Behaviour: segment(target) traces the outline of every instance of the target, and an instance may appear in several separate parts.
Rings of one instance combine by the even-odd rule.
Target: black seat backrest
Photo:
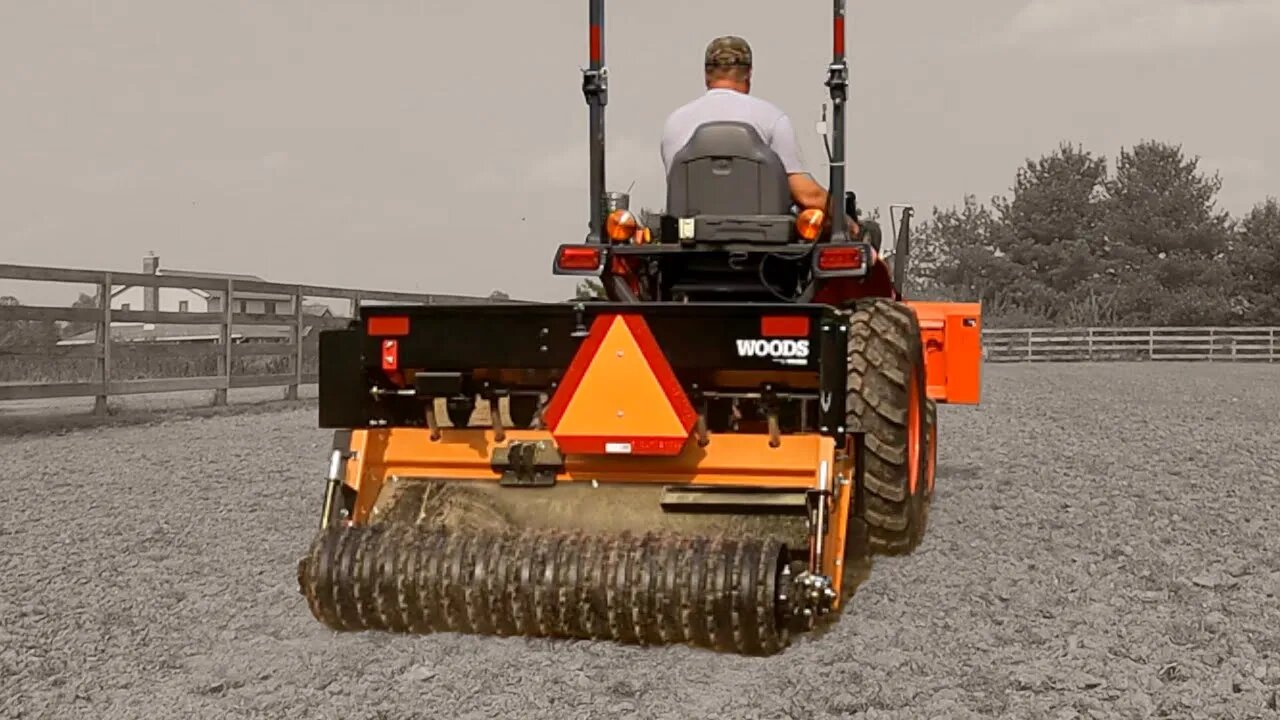
[[[684,147],[675,154],[667,180],[666,214],[678,217],[700,215],[784,215],[790,212],[792,201],[786,172],[781,160],[751,124],[741,122],[724,121],[704,124],[698,127]]]

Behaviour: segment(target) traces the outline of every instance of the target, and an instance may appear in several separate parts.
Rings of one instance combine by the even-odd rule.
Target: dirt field
[[[294,583],[294,567],[315,526],[329,435],[314,428],[314,409],[291,409],[0,439],[0,717],[578,718],[597,717],[835,718],[1097,717],[1277,718],[1280,665],[1280,366],[1137,365],[987,366],[982,408],[942,408],[939,488],[927,544],[913,557],[880,561],[835,630],[765,661],[677,648],[646,650],[607,645],[461,637],[334,636],[310,618]]]

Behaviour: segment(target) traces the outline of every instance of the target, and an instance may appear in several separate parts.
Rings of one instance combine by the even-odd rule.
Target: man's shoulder
[[[704,94],[696,97],[675,108],[668,114],[667,121],[669,123],[697,112],[700,107],[705,104],[708,96]]]
[[[754,95],[744,94],[742,97],[749,103],[765,112],[779,116],[784,116],[786,113],[776,104],[764,98]]]
[[[776,121],[786,117],[786,113],[777,105],[760,97],[744,93],[724,93],[710,92],[699,96],[674,109],[668,116],[667,123],[674,123],[686,118],[698,118],[708,114],[715,116],[723,115],[726,111],[736,114],[743,114],[757,120],[767,120],[766,124],[772,125]]]

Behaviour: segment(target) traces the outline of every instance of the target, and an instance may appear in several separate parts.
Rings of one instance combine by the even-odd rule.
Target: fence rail
[[[109,398],[134,394],[213,391],[213,405],[227,404],[227,391],[238,388],[285,387],[287,399],[297,398],[300,386],[318,381],[317,331],[342,326],[367,302],[487,302],[490,298],[409,293],[281,283],[203,275],[157,274],[0,264],[0,279],[95,286],[97,307],[60,307],[0,304],[0,330],[25,323],[75,323],[81,330],[80,336],[26,346],[6,338],[0,349],[0,401],[95,397],[94,413],[106,413]],[[1123,328],[1095,327],[1087,328],[984,329],[983,358],[990,363],[1152,360],[1276,362],[1280,354],[1280,327],[1157,327]],[[203,291],[221,298],[217,311],[172,311],[113,308],[110,300],[116,287],[173,288]],[[292,309],[288,314],[235,312],[237,296],[254,293],[286,298]],[[323,298],[347,303],[349,314],[305,312],[307,300]],[[127,326],[155,331],[131,338],[117,338],[115,330]],[[59,363],[79,364],[87,372],[61,374],[50,369]],[[167,327],[173,334],[166,339],[156,334]]]
[[[983,329],[983,358],[989,362],[1033,362],[1146,361],[1276,362],[1280,357],[1280,327],[1151,327],[1119,328],[1101,327],[1077,328]]]
[[[437,303],[442,302],[487,302],[488,298],[424,294],[280,283],[203,275],[159,274],[0,264],[0,279],[95,286],[97,307],[58,307],[23,305],[0,305],[0,329],[23,323],[74,323],[82,327],[81,337],[92,331],[92,339],[67,339],[26,345],[9,341],[0,344],[0,359],[42,380],[0,378],[0,401],[95,397],[94,413],[106,413],[109,397],[132,394],[213,391],[213,405],[225,405],[229,389],[279,386],[286,388],[286,398],[297,399],[299,386],[317,382],[317,372],[308,368],[307,350],[316,351],[318,330],[342,326],[367,302]],[[117,288],[200,290],[219,297],[219,311],[189,312],[113,308],[110,299]],[[236,312],[235,301],[250,292],[285,298],[293,310],[288,314]],[[120,367],[128,361],[165,365],[195,372],[176,377],[125,377]],[[308,301],[323,298],[348,303],[348,314],[308,314],[304,309]],[[60,362],[93,363],[93,369],[87,373],[58,373],[49,368]],[[116,331],[128,325],[143,329],[141,340],[115,338]],[[43,378],[69,374],[77,377],[48,380]],[[252,330],[275,327],[275,333]],[[262,372],[235,372],[238,367]]]

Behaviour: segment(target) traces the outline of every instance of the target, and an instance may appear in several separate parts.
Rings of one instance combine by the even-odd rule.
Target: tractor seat
[[[684,147],[675,154],[667,179],[666,215],[680,218],[700,216],[734,217],[791,216],[793,204],[786,171],[780,159],[751,124],[734,121],[721,121],[699,125]]]

